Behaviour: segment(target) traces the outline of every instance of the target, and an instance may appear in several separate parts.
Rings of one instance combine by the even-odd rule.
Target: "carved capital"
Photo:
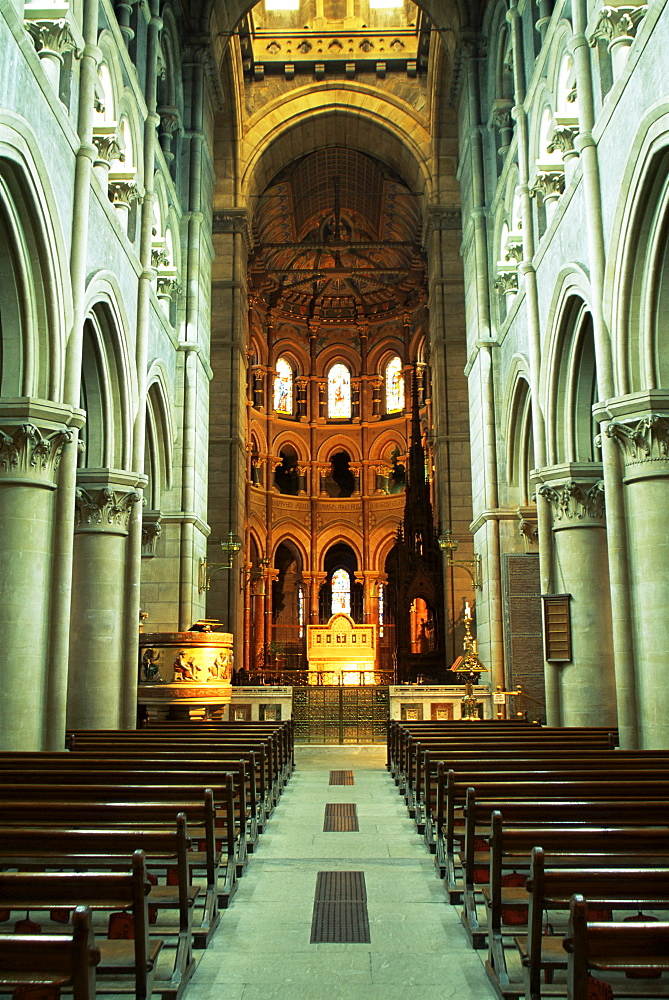
[[[63,446],[71,440],[74,432],[63,426],[44,434],[35,424],[27,423],[0,431],[0,479],[27,479],[40,483],[49,484],[53,479],[59,464]]]
[[[429,206],[427,211],[426,226],[427,233],[445,230],[461,230],[462,222],[461,210],[459,206],[438,206]]]
[[[157,293],[159,297],[172,300],[181,293],[181,286],[179,285],[178,278],[172,274],[161,274],[159,273],[157,277]]]
[[[575,125],[569,126],[561,124],[557,124],[552,130],[550,140],[547,146],[547,150],[549,154],[557,151],[561,152],[563,156],[568,153],[575,152],[574,141],[578,133],[578,129]]]
[[[648,5],[633,6],[628,4],[619,6],[605,6],[600,9],[598,20],[589,40],[591,46],[595,47],[600,39],[610,42],[620,37],[635,37],[638,26],[648,10]]]
[[[518,293],[518,274],[516,270],[510,270],[508,271],[499,271],[494,282],[494,287],[501,295]]]
[[[534,185],[529,192],[531,196],[541,195],[544,200],[558,197],[564,192],[565,182],[565,176],[563,170],[558,171],[542,172],[537,173]]]
[[[168,267],[170,263],[169,256],[164,245],[161,245],[152,247],[151,252],[151,266],[155,269]]]
[[[79,486],[75,493],[75,528],[80,531],[84,530],[97,531],[126,532],[133,506],[141,501],[141,495],[135,491],[124,493],[109,486],[91,492]]]
[[[160,522],[162,515],[160,511],[144,511],[142,517],[142,557],[153,557],[155,553],[156,542],[162,533],[162,528]]]
[[[114,206],[119,205],[129,205],[132,201],[137,200],[140,196],[138,185],[136,180],[110,178],[109,185],[109,199]]]
[[[177,109],[168,109],[164,108],[159,110],[160,121],[159,132],[161,136],[166,135],[171,138],[175,133],[181,130],[181,119]]]
[[[243,238],[247,251],[251,249],[253,244],[252,235],[247,212],[243,209],[230,209],[214,212],[212,223],[212,232],[215,234],[240,234]]]
[[[657,414],[651,414],[632,423],[615,420],[611,421],[606,428],[606,433],[608,437],[616,441],[622,449],[626,466],[659,461],[666,462],[669,458],[669,420]]]
[[[54,54],[60,57],[67,51],[74,51],[76,58],[80,57],[81,53],[78,49],[70,26],[66,19],[49,20],[40,19],[26,21],[25,26],[32,39],[38,54]]]
[[[523,258],[523,243],[521,235],[512,235],[510,234],[506,242],[506,246],[504,254],[504,261],[518,264]]]
[[[538,544],[538,525],[537,521],[521,517],[519,521],[519,532],[524,538],[528,544]]]
[[[544,485],[540,486],[537,492],[551,503],[555,521],[604,521],[604,483],[601,479],[588,488],[586,484],[571,480],[564,484],[554,486]]]
[[[98,153],[98,160],[105,164],[109,164],[114,160],[124,160],[124,154],[122,150],[118,133],[115,125],[113,126],[98,126],[94,128],[93,142],[97,149]]]

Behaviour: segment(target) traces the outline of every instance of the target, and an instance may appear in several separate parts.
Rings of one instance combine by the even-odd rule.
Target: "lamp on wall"
[[[450,529],[445,529],[439,537],[438,542],[439,547],[446,553],[447,566],[458,567],[466,571],[469,575],[472,581],[472,589],[477,590],[482,590],[481,556],[477,553],[474,554],[474,560],[470,561],[458,561],[454,560],[453,555],[456,551],[460,542],[453,538]]]
[[[202,593],[209,590],[212,577],[221,570],[226,569],[232,569],[234,557],[241,548],[242,544],[241,539],[230,530],[227,537],[220,542],[221,548],[224,554],[227,554],[227,559],[221,563],[208,564],[206,559],[200,559],[198,577],[198,593]]]

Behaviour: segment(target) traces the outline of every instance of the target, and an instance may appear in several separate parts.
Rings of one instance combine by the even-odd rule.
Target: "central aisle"
[[[432,861],[385,766],[385,747],[296,747],[296,769],[249,864],[230,909],[225,910],[213,942],[201,958],[184,1000],[397,1000],[425,1000],[425,996],[463,1000],[487,1000],[493,995],[482,965],[484,954],[469,949],[456,907],[450,907]],[[369,944],[310,943],[314,896],[318,871],[364,871],[371,940]],[[360,832],[322,832],[326,803],[356,803]],[[353,786],[328,785],[330,770],[353,770]]]

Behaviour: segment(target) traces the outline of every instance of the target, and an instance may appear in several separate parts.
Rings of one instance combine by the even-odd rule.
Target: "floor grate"
[[[370,943],[370,934],[364,873],[359,871],[318,872],[314,904],[310,943]]]
[[[354,772],[351,770],[330,770],[329,785],[354,785]]]
[[[352,803],[330,803],[325,805],[323,832],[355,832],[359,831],[359,826],[357,812],[357,806]]]

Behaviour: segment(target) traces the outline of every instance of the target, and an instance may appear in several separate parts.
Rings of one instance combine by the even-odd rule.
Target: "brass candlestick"
[[[467,601],[465,607],[465,634],[463,644],[463,655],[454,668],[455,672],[467,675],[465,679],[465,694],[462,700],[461,719],[479,719],[479,702],[474,693],[473,687],[477,676],[486,670],[478,657],[477,650],[477,642],[471,632],[471,610]]]

